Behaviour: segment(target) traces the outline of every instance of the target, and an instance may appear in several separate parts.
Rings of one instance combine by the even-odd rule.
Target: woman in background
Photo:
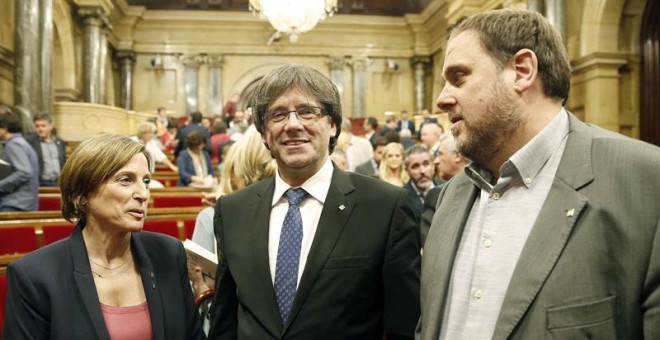
[[[379,168],[378,174],[381,179],[396,186],[403,187],[410,178],[404,168],[403,156],[404,152],[403,146],[399,143],[388,143],[383,150],[381,161]]]
[[[206,138],[200,131],[192,131],[186,138],[186,149],[181,152],[178,158],[179,181],[178,186],[210,187],[214,186],[213,179],[214,171],[210,157],[204,150],[206,143]]]
[[[178,173],[178,169],[167,157],[167,156],[153,138],[156,132],[156,125],[151,122],[145,121],[138,125],[137,135],[131,138],[145,145],[145,149],[150,155],[152,160],[156,163],[161,163],[165,165],[173,171]]]
[[[142,231],[148,204],[152,162],[143,145],[127,137],[114,135],[100,135],[83,141],[66,162],[61,175],[62,215],[69,222],[76,220],[77,225],[69,237],[34,251],[9,264],[7,271],[8,293],[6,316],[3,339],[203,339],[199,315],[195,307],[189,285],[185,253],[181,242],[169,236]]]

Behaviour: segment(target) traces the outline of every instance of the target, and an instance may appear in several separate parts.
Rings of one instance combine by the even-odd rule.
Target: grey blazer
[[[569,113],[569,133],[566,147],[553,184],[543,207],[523,249],[504,299],[492,339],[660,339],[660,148],[585,124]],[[435,216],[424,248],[421,295],[422,316],[417,329],[417,336],[422,339],[439,339],[452,268],[467,218],[478,191],[463,172],[446,184],[440,195]]]

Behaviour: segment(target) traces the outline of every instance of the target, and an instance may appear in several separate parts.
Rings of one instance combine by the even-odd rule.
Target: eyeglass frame
[[[265,112],[264,117],[263,115],[264,124],[277,125],[281,125],[287,123],[291,116],[291,112],[295,115],[297,120],[303,125],[310,125],[316,121],[323,116],[327,116],[329,114],[323,110],[324,108],[316,106],[302,106],[293,110],[278,110],[271,112]],[[299,111],[304,109],[313,109],[314,113],[314,117],[309,120],[301,119]],[[276,113],[281,115],[286,118],[281,121],[272,121]],[[286,113],[286,115],[283,114]]]

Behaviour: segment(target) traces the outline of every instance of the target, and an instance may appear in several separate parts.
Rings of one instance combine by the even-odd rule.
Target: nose
[[[456,103],[456,98],[452,95],[448,84],[446,84],[443,88],[436,101],[436,106],[441,110],[447,112],[445,111],[450,111]]]
[[[298,129],[302,128],[303,125],[299,119],[295,111],[290,111],[289,114],[287,121],[285,123],[285,130],[294,129]]]
[[[148,200],[150,196],[150,192],[148,188],[147,184],[144,183],[140,181],[138,181],[134,195],[134,199],[135,199],[141,203],[143,203]]]

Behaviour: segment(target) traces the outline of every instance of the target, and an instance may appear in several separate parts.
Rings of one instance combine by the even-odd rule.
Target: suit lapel
[[[323,208],[314,238],[293,304],[289,319],[291,319],[284,329],[284,333],[293,322],[301,307],[304,303],[319,274],[333,249],[347,222],[355,206],[355,200],[348,195],[355,189],[348,175],[334,168],[333,177]]]
[[[152,264],[138,234],[134,232],[131,236],[131,247],[133,254],[137,259],[142,283],[149,309],[150,317],[152,324],[153,339],[165,339],[165,334],[163,308],[161,297],[159,291],[160,287],[156,283],[157,279],[154,273]]]
[[[591,136],[585,124],[579,121],[573,116],[569,114],[569,137],[556,176],[549,193],[523,249],[513,274],[498,319],[493,339],[504,339],[508,338],[533,301],[552,270],[563,250],[574,227],[579,220],[582,212],[589,200],[577,191],[593,180],[593,172],[591,166]]]
[[[84,305],[99,339],[109,339],[109,335],[101,310],[98,296],[92,275],[84,240],[82,236],[82,223],[78,223],[70,238],[71,252],[74,269],[74,279]]]
[[[450,183],[446,188],[446,192],[442,193],[438,200],[438,204],[424,248],[422,259],[422,282],[421,299],[426,302],[422,311],[423,318],[422,323],[428,325],[423,328],[433,334],[422,334],[423,339],[437,339],[439,335],[439,329],[444,317],[445,301],[455,258],[462,236],[465,225],[478,191],[465,175],[461,174],[453,180],[457,182],[453,187]]]
[[[252,223],[247,224],[252,226],[251,236],[250,239],[255,241],[252,247],[252,258],[249,262],[255,265],[256,278],[253,283],[258,291],[266,291],[268,298],[263,301],[264,307],[263,311],[267,314],[264,322],[266,327],[274,334],[281,334],[283,327],[281,323],[270,271],[268,247],[270,218],[272,201],[275,187],[275,183],[274,176],[265,180],[263,187],[258,190],[252,201],[248,202],[245,210],[253,215]]]

